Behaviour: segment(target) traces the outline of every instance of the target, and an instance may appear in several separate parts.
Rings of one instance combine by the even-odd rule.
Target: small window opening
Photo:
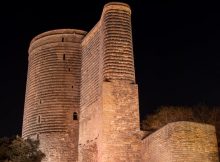
[[[70,68],[68,68],[68,71],[70,71]]]
[[[36,135],[37,140],[39,140],[39,134]]]
[[[72,87],[73,89],[73,86]]]
[[[39,115],[37,121],[39,124],[41,121],[41,117]]]
[[[78,120],[78,116],[76,112],[74,112],[73,115],[73,120]]]
[[[110,79],[108,78],[104,78],[105,83],[106,82],[110,82]]]
[[[63,60],[65,60],[65,54],[63,54]]]
[[[41,104],[42,102],[40,99],[39,103]]]
[[[64,42],[64,38],[62,36],[62,42]]]

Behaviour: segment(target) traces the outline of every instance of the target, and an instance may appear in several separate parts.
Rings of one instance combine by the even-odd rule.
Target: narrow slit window
[[[41,121],[41,117],[39,115],[37,121],[39,124]]]
[[[65,54],[63,54],[63,60],[65,60]]]
[[[64,38],[62,36],[62,42],[64,42]]]
[[[73,86],[72,87],[73,89]]]
[[[78,116],[76,112],[74,112],[73,115],[73,120],[78,120]]]
[[[39,140],[39,134],[36,135],[37,140]]]
[[[70,71],[70,68],[68,68],[68,71]]]

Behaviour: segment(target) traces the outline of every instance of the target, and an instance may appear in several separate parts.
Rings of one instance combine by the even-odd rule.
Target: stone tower
[[[112,2],[105,5],[100,19],[90,32],[72,29],[66,29],[54,30],[40,34],[33,39],[29,48],[29,62],[25,102],[22,136],[24,138],[32,138],[40,140],[40,148],[47,155],[43,162],[144,162],[148,161],[153,162],[172,162],[176,161],[181,162],[185,161],[190,162],[219,162],[217,146],[217,141],[214,127],[210,125],[181,121],[183,122],[170,123],[148,136],[145,131],[140,131],[138,93],[138,86],[135,81],[135,74],[133,54],[131,23],[131,11],[129,6],[124,3]]]
[[[46,155],[45,161],[52,162],[72,162],[76,161],[78,155],[77,151],[78,147],[78,129],[79,125],[78,118],[80,99],[80,92],[81,46],[81,42],[86,33],[85,31],[70,29],[62,29],[60,30],[55,30],[43,33],[35,37],[30,44],[29,53],[29,61],[27,81],[25,103],[23,124],[22,137],[25,138],[38,138],[40,141],[40,147]]]
[[[107,162],[126,161],[136,161],[140,160],[140,152],[138,135],[139,133],[139,118],[138,95],[138,88],[135,82],[135,77],[133,57],[132,35],[131,28],[131,12],[130,7],[126,4],[113,2],[105,5],[100,20],[95,26],[85,37],[82,42],[82,50],[81,93],[80,114],[79,161],[83,162],[89,159],[89,161]]]
[[[113,2],[105,5],[100,19],[93,29],[87,34],[83,31],[71,29],[65,29],[49,31],[39,35],[32,40],[29,50],[29,63],[25,103],[23,129],[22,136],[25,138],[38,138],[40,141],[40,147],[46,155],[45,161],[61,162],[70,161],[76,161],[78,156],[79,161],[91,160],[97,160],[101,162],[108,161],[124,160],[126,159],[132,161],[140,159],[139,152],[139,142],[137,137],[139,132],[138,91],[137,85],[135,83],[135,74],[134,69],[131,24],[131,11],[129,6],[123,3]]]

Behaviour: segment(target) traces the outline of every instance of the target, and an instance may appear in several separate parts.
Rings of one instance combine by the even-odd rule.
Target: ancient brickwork
[[[86,33],[84,31],[68,29],[56,30],[44,33],[34,38],[31,43],[29,50],[29,63],[27,83],[23,126],[22,135],[24,138],[33,137],[39,137],[43,150],[55,150],[54,154],[61,154],[60,150],[64,149],[69,151],[69,158],[65,159],[63,155],[64,161],[69,161],[73,162],[77,159],[78,131],[78,120],[73,120],[73,116],[74,112],[76,119],[79,112],[80,96],[81,47],[81,41]],[[64,140],[61,142],[57,139],[67,139],[68,136],[70,140]],[[52,138],[54,141],[48,143]],[[51,160],[51,157],[47,158]],[[47,136],[44,135],[46,132]],[[54,149],[47,149],[52,148]]]
[[[100,23],[98,23],[84,39],[82,43],[82,64],[81,71],[82,75],[81,80],[81,96],[83,96],[80,103],[81,105],[81,111],[82,111],[97,100],[100,95],[101,90],[102,74],[102,58],[103,60],[102,53],[102,45]]]
[[[77,130],[73,129],[74,133],[66,133],[62,132],[50,133],[43,133],[39,134],[40,146],[40,150],[46,154],[46,156],[43,160],[42,162],[73,162],[77,161],[78,157],[77,151],[78,147],[78,141]],[[77,128],[78,126],[78,124],[74,126]]]
[[[81,97],[80,118],[79,157],[79,161],[84,161],[85,155],[89,154],[89,157],[97,157],[97,161],[103,162],[106,161],[123,161],[127,159],[131,161],[140,160],[140,142],[137,137],[139,132],[138,90],[137,89],[137,85],[130,83],[135,83],[131,29],[131,12],[128,5],[121,3],[110,3],[105,6],[100,20],[92,30],[87,34],[82,43],[82,64]],[[93,151],[92,147],[95,143],[97,151]]]
[[[82,56],[81,79],[81,90],[80,113],[80,122],[79,153],[79,161],[94,161],[94,157],[98,157],[98,145],[100,137],[99,136],[101,129],[101,104],[100,100],[101,94],[102,72],[102,33],[100,23],[99,21],[95,26],[86,36],[83,40],[82,45]]]
[[[213,126],[209,125],[190,122],[184,122],[180,122],[170,123],[143,140],[142,153],[143,162],[165,162],[163,161],[170,162],[219,162],[218,156],[218,152],[216,136],[215,128]]]
[[[105,82],[103,85],[103,143],[102,162],[108,162],[112,161],[117,162],[123,162],[127,161],[136,162],[141,162],[140,149],[140,137],[139,122],[138,99],[138,88],[136,84],[129,84],[123,81],[115,81],[111,82]]]
[[[115,3],[108,3],[104,8],[102,16],[103,31],[104,37],[104,60],[103,58],[104,64],[104,68],[103,66],[104,74],[104,78],[108,80],[116,79],[117,80],[125,80],[130,81],[134,83],[135,81],[134,71],[133,54],[132,38],[131,25],[131,11],[128,5],[121,3],[117,3],[113,2]]]
[[[169,124],[142,140],[144,132],[140,131],[139,116],[138,91],[138,86],[135,82],[135,75],[133,53],[131,25],[131,11],[129,6],[123,3],[113,2],[105,5],[100,20],[88,34],[84,31],[72,29],[66,29],[54,30],[40,34],[33,39],[29,48],[29,62],[22,134],[23,138],[36,138],[40,140],[40,149],[47,155],[43,162],[153,162],[218,162],[217,148],[217,144],[214,127],[209,125],[187,122],[178,122]]]

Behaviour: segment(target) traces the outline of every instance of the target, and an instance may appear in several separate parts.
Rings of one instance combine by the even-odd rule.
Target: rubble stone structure
[[[217,147],[217,143],[215,131],[214,127],[210,125],[183,121],[179,121],[181,122],[170,123],[165,126],[159,130],[149,136],[142,141],[142,161],[151,162],[172,162],[176,161],[181,162],[218,162]]]
[[[113,2],[105,5],[100,19],[93,29],[89,32],[73,29],[62,29],[49,31],[36,36],[32,41],[29,48],[29,60],[22,135],[23,138],[34,138],[40,140],[40,147],[46,155],[45,162],[146,162],[165,162],[183,161],[187,157],[187,162],[203,161],[208,162],[216,162],[219,160],[214,126],[185,122],[180,122],[169,124],[160,130],[149,136],[143,139],[144,132],[140,131],[139,117],[138,88],[135,79],[131,25],[131,11],[129,6],[125,3]]]

